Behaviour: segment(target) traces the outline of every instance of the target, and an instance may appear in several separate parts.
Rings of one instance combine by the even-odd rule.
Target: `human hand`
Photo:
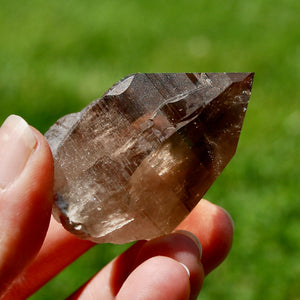
[[[33,128],[28,126],[24,120],[16,116],[10,116],[0,129],[0,271],[0,299],[23,299],[32,294],[55,275],[95,244],[89,241],[80,240],[65,230],[54,219],[50,220],[52,203],[53,173],[53,162],[51,152],[43,135]],[[201,200],[192,212],[178,227],[180,231],[148,241],[139,241],[97,273],[94,277],[69,298],[72,299],[195,299],[201,288],[205,276],[224,260],[231,247],[233,231],[233,223],[228,213],[221,208],[205,200]],[[202,243],[202,249],[198,240]]]

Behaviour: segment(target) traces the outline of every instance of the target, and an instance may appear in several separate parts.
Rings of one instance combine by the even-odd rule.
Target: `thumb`
[[[31,127],[20,117],[11,114],[6,120],[0,129],[0,298],[14,278],[30,263],[40,249],[48,227],[51,213],[52,201],[53,171],[53,162],[51,152],[45,138],[36,130]]]

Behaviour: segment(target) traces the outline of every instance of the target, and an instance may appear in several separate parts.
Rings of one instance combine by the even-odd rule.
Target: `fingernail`
[[[181,264],[186,271],[188,275],[189,279],[190,277],[190,272],[187,266],[184,264],[180,262],[178,263]]]
[[[173,232],[176,233],[182,234],[190,238],[194,243],[197,247],[199,251],[199,260],[201,259],[202,255],[202,247],[200,242],[198,238],[191,232],[184,230],[177,230]]]
[[[12,115],[7,118],[3,124],[0,129],[0,190],[6,188],[15,181],[16,178],[20,175],[24,168],[32,152],[35,147],[37,142],[34,136],[32,131],[26,121],[20,117],[15,115]]]

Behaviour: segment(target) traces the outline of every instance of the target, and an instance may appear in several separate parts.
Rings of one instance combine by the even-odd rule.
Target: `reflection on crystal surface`
[[[148,239],[172,231],[198,202],[235,153],[252,86],[253,73],[162,73],[160,74],[135,74],[127,77],[116,84],[100,99],[93,102],[79,113],[68,115],[57,121],[46,134],[55,159],[55,187],[56,199],[53,212],[66,228],[80,237],[99,242],[123,243],[140,239]]]

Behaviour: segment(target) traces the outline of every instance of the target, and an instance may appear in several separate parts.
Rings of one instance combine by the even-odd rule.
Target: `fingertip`
[[[138,266],[129,276],[124,283],[115,299],[121,300],[128,299],[158,299],[162,300],[173,299],[190,299],[190,285],[188,273],[184,267],[177,261],[171,258],[163,256],[156,256],[147,260]]]
[[[216,205],[219,209],[223,210],[224,214],[224,217],[227,218],[226,223],[228,226],[229,224],[229,228],[228,228],[232,233],[233,235],[235,226],[234,223],[234,221],[232,217],[226,209],[222,207]],[[229,223],[228,221],[229,219]]]
[[[190,299],[196,298],[202,286],[204,278],[204,272],[201,260],[202,248],[200,243],[196,236],[191,233],[186,231],[180,230],[170,234],[151,240],[144,244],[137,256],[136,261],[136,266],[151,258],[157,256],[163,256],[171,258],[175,260],[181,264],[185,269],[189,275],[190,289]]]
[[[211,236],[206,246],[206,250],[203,256],[203,263],[206,275],[213,270],[225,260],[229,253],[231,249],[233,241],[234,225],[233,221],[231,217],[227,211],[219,206],[215,205],[215,213],[211,220],[212,224]]]
[[[17,116],[13,116],[7,119],[10,124],[2,125],[1,139],[8,141],[2,145],[2,152],[6,155],[1,164],[1,173],[4,186],[0,192],[0,224],[1,230],[0,237],[1,241],[0,260],[0,287],[5,286],[23,269],[27,266],[37,253],[41,246],[49,224],[51,214],[52,202],[53,176],[53,159],[48,145],[42,134],[35,129],[31,127],[21,118]],[[14,170],[8,172],[9,176],[6,176],[6,170],[9,170],[13,166]],[[2,293],[5,288],[1,288]]]
[[[199,252],[199,260],[201,260],[202,256],[202,246],[197,236],[191,232],[186,230],[182,230],[178,229],[180,230],[175,230],[174,233],[181,234],[185,236],[186,236],[192,240],[197,247]]]
[[[200,241],[203,249],[202,262],[206,275],[219,265],[226,257],[231,249],[233,238],[234,227],[232,218],[226,210],[206,200],[202,199],[189,215],[177,228],[190,231],[196,235]]]

